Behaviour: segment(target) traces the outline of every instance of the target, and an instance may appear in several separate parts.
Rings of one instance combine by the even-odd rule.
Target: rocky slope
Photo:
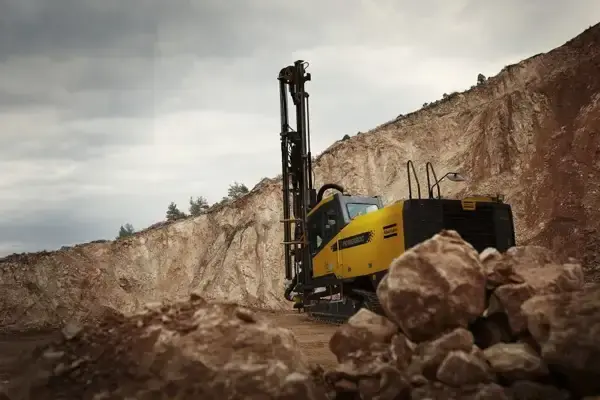
[[[449,170],[457,170],[469,177],[467,184],[443,184],[443,195],[450,197],[467,193],[492,194],[500,191],[514,207],[518,243],[534,243],[549,247],[563,257],[576,256],[592,276],[593,267],[600,263],[599,211],[600,193],[600,25],[596,25],[559,48],[505,68],[501,73],[469,91],[452,95],[436,104],[334,145],[318,158],[315,165],[316,181],[341,183],[352,193],[381,194],[387,202],[407,196],[405,164],[409,158],[415,162],[423,184],[425,162],[432,161],[439,176]],[[206,215],[145,231],[125,240],[105,243],[93,243],[55,252],[12,256],[0,261],[0,282],[3,292],[0,302],[0,330],[49,327],[96,314],[106,306],[125,312],[134,312],[148,301],[184,299],[193,290],[199,290],[205,298],[219,298],[247,305],[274,307],[287,307],[281,299],[283,277],[280,214],[281,181],[264,179],[250,194],[232,204],[215,209]]]

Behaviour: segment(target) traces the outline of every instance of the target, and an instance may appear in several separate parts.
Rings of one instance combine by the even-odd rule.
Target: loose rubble
[[[388,273],[379,286],[377,292],[387,318],[376,316],[364,309],[353,317],[331,338],[330,349],[354,349],[344,354],[340,366],[324,373],[325,381],[345,399],[456,399],[573,400],[600,395],[600,339],[596,336],[600,329],[600,285],[584,285],[582,267],[573,260],[562,264],[545,248],[537,246],[514,247],[502,254],[491,248],[479,254],[454,231],[442,231],[431,239],[409,250],[392,262]],[[377,345],[366,343],[361,347],[358,338],[377,337]],[[370,384],[368,391],[363,388],[364,381],[381,382],[379,386]],[[393,336],[376,334],[384,331],[390,333],[394,330]],[[388,378],[393,376],[396,384],[390,385]]]
[[[208,303],[194,294],[188,302],[151,306],[145,312],[128,317],[117,313],[106,315],[99,325],[66,326],[61,341],[40,350],[25,379],[13,388],[11,399],[267,399],[488,400],[564,400],[593,399],[600,391],[600,285],[584,285],[581,266],[573,260],[561,264],[546,248],[535,246],[515,247],[502,254],[490,248],[479,254],[454,231],[443,231],[427,241],[412,248],[392,262],[388,274],[377,289],[385,316],[362,309],[336,330],[328,345],[340,364],[328,371],[310,366],[303,356],[291,331],[277,327],[248,309],[231,304]]]
[[[194,294],[189,302],[151,306],[143,313],[129,317],[116,313],[103,319],[99,324],[68,330],[61,341],[40,350],[37,361],[7,393],[10,399],[140,399],[315,399],[326,399],[324,388],[315,381],[312,370],[299,349],[292,333],[287,329],[276,327],[266,319],[245,308],[232,304],[210,304]]]

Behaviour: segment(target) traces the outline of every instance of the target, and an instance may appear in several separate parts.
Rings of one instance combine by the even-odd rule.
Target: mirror
[[[461,174],[454,172],[452,173],[448,173],[447,177],[448,179],[449,180],[455,182],[465,181],[465,179]]]

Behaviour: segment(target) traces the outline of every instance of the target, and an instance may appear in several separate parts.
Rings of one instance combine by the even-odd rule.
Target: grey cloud
[[[441,96],[439,84],[407,79],[387,84],[400,74],[412,74],[424,58],[441,65],[431,73],[443,74],[448,58],[461,59],[464,65],[494,65],[497,72],[504,66],[499,63],[551,49],[581,32],[600,13],[598,0],[582,0],[575,3],[535,0],[525,3],[514,0],[499,2],[467,0],[393,1],[346,0],[289,2],[270,0],[243,1],[239,0],[0,0],[0,160],[4,169],[34,166],[18,185],[5,173],[0,199],[0,225],[0,243],[22,243],[29,250],[57,248],[64,244],[114,237],[120,224],[130,222],[140,229],[162,219],[168,202],[175,201],[185,210],[189,196],[203,195],[215,202],[226,193],[227,186],[236,179],[252,187],[261,177],[279,174],[277,72],[300,56],[310,61],[314,80],[310,84],[313,149],[316,154],[347,133],[367,130]],[[194,130],[178,120],[167,125],[175,131],[186,129],[198,145],[199,155],[186,166],[178,159],[177,148],[165,150],[156,144],[155,122],[169,113],[212,110],[229,112],[223,118],[260,118],[253,129],[228,131],[227,125]],[[355,71],[364,61],[359,45],[372,49],[394,46],[411,50],[408,58],[392,53],[366,64],[361,76]],[[202,144],[228,136],[232,142],[229,156],[202,154]],[[243,135],[254,135],[255,140],[272,140],[268,146],[257,146],[256,154],[247,154],[236,139]],[[172,142],[184,148],[189,137],[181,135]],[[447,73],[448,87],[452,87],[453,74]],[[350,54],[342,58],[343,45]],[[163,152],[172,152],[158,161]]]
[[[187,52],[208,57],[219,56],[236,56],[252,54],[260,44],[280,39],[295,32],[285,28],[291,23],[308,23],[310,14],[306,12],[296,12],[276,3],[208,0],[174,0],[167,2],[159,0],[106,0],[101,3],[91,0],[56,0],[45,2],[30,0],[7,0],[0,22],[1,55],[11,55],[44,54],[55,57],[75,54],[80,55],[97,55],[118,57],[143,56],[152,58],[182,52]],[[296,38],[316,37],[318,32],[307,30],[306,35],[295,34]]]
[[[68,160],[80,162],[87,162],[103,156],[108,152],[115,151],[128,146],[134,146],[144,142],[144,136],[142,132],[131,132],[126,134],[101,130],[91,132],[74,129],[70,129],[58,133],[29,138],[12,135],[0,136],[0,148],[11,150],[2,153],[4,162],[30,159],[32,163],[53,160]]]
[[[34,0],[9,0],[4,2],[2,16],[0,16],[0,56],[41,54],[59,58],[67,55],[103,53],[107,55],[124,55],[133,53],[137,55],[153,55],[160,13],[164,10],[167,3],[156,1],[121,2],[112,0],[107,0],[100,3],[87,0],[54,0],[41,2]]]

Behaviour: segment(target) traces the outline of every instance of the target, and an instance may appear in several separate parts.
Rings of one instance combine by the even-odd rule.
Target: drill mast
[[[282,169],[283,193],[284,254],[286,280],[292,280],[284,295],[290,300],[289,295],[296,286],[310,281],[312,269],[307,223],[307,214],[317,198],[313,187],[312,162],[310,147],[310,131],[308,105],[309,94],[305,91],[305,83],[311,80],[311,74],[306,72],[307,62],[299,60],[292,65],[286,67],[281,70],[278,77],[280,92]],[[296,130],[290,127],[288,108],[288,91],[296,111]]]

